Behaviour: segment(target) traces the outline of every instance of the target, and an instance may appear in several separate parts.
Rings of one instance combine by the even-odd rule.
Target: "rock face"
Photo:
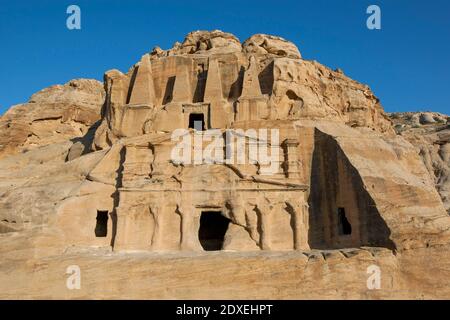
[[[96,126],[101,117],[101,111],[105,95],[102,84],[96,80],[78,79],[63,85],[58,85],[47,88],[33,95],[28,103],[14,106],[0,118],[0,233],[32,228],[47,224],[50,218],[56,214],[56,208],[63,199],[69,195],[71,190],[79,185],[85,178],[95,155],[88,155],[76,161],[67,162],[89,152]]]
[[[394,123],[397,132],[415,146],[431,176],[434,180],[437,189],[443,201],[447,211],[450,215],[450,121],[450,117],[442,114],[429,112],[418,113],[393,113],[390,116]]]
[[[19,152],[24,152],[40,146],[63,142],[76,138],[84,136],[87,132],[100,118],[101,107],[104,102],[104,94],[103,85],[95,80],[80,79],[71,81],[64,85],[58,85],[47,88],[33,95],[27,103],[14,106],[0,117],[0,158]]]
[[[427,267],[427,254],[432,253],[436,271],[448,269],[450,219],[427,168],[415,148],[402,135],[397,135],[391,121],[369,88],[346,77],[341,70],[333,71],[314,61],[304,60],[295,45],[280,37],[258,34],[241,43],[235,36],[217,30],[192,32],[170,50],[152,49],[125,74],[117,70],[106,71],[104,79],[105,96],[98,83],[86,80],[44,90],[33,97],[28,104],[13,108],[4,117],[27,112],[13,121],[28,124],[19,130],[21,137],[32,132],[38,110],[33,106],[62,103],[58,125],[73,128],[73,122],[83,124],[81,131],[41,135],[30,152],[17,153],[32,144],[21,138],[11,138],[15,131],[6,125],[0,134],[5,139],[4,158],[0,160],[0,212],[1,252],[0,270],[9,270],[19,263],[25,266],[16,270],[16,283],[0,272],[2,297],[86,297],[109,298],[127,296],[146,298],[232,298],[231,292],[243,292],[238,298],[385,298],[450,297],[449,285],[434,291],[443,278],[428,277],[419,283],[414,281]],[[87,273],[87,287],[77,294],[69,293],[54,271],[64,267],[77,261]],[[364,278],[371,264],[383,269],[384,292],[371,293]],[[130,283],[123,285],[123,263],[132,262],[134,272],[128,275]],[[151,276],[142,270],[147,262],[152,265],[151,289],[142,286],[142,280]],[[434,116],[419,116],[417,121],[431,127],[441,120]],[[211,286],[217,276],[210,273],[220,266],[224,279]],[[102,276],[93,265],[103,265],[111,272]],[[263,283],[262,292],[252,295],[254,283]],[[44,259],[47,270],[33,274]],[[249,270],[259,270],[268,276],[263,279]],[[56,124],[52,123],[46,132],[54,132]]]

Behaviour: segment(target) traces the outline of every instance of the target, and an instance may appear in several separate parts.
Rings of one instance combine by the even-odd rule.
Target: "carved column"
[[[150,205],[150,211],[153,216],[154,220],[154,229],[152,238],[152,242],[151,246],[152,250],[159,250],[163,249],[163,234],[164,218],[163,209],[160,205],[152,204],[154,205]]]
[[[250,234],[250,236],[254,241],[259,243],[260,241],[260,237],[258,233],[258,224],[259,216],[255,210],[255,205],[247,204],[249,203],[244,203],[245,220],[247,228]]]
[[[293,179],[298,179],[300,176],[299,171],[298,148],[299,142],[295,139],[285,139],[282,144],[284,151],[284,164],[283,164],[285,172],[286,177]]]
[[[114,250],[124,250],[128,249],[128,232],[129,216],[126,211],[121,208],[116,208],[116,229],[114,243]]]
[[[196,251],[201,251],[203,250],[198,239],[198,233],[199,223],[198,218],[195,214],[195,208],[190,206],[186,206],[178,205],[178,211],[181,217],[181,242],[180,246],[181,250]]]
[[[262,250],[271,250],[271,245],[270,222],[270,217],[272,209],[271,205],[259,204],[258,203],[257,208],[259,215],[260,237],[260,246]]]
[[[309,207],[307,203],[301,202],[300,203],[296,202],[286,202],[291,211],[293,215],[294,227],[294,250],[311,250],[308,243],[309,223]]]
[[[231,214],[233,217],[235,222],[240,225],[246,225],[245,209],[243,201],[240,199],[236,201],[232,201],[230,204],[231,209],[230,207]]]

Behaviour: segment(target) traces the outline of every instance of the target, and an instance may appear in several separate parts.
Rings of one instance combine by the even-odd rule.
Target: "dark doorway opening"
[[[345,208],[340,207],[339,209],[338,207],[338,226],[339,234],[342,235],[349,235],[352,233],[352,229],[351,225],[348,220],[346,216]]]
[[[97,215],[96,222],[95,233],[96,237],[106,237],[107,235],[108,212],[109,211],[105,211],[97,210]]]
[[[191,113],[189,116],[189,127],[198,131],[204,131],[205,129],[205,125],[204,114],[202,113]]]
[[[230,220],[224,217],[221,212],[209,211],[205,211],[201,213],[200,221],[199,236],[199,240],[201,245],[205,251],[214,251],[221,250],[223,246],[224,239]]]

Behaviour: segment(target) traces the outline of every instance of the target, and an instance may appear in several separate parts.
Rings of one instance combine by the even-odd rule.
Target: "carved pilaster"
[[[259,214],[260,237],[260,246],[262,250],[271,250],[271,235],[270,230],[271,216],[272,206],[265,204],[258,204],[257,206],[257,210]]]
[[[180,249],[188,251],[201,251],[203,250],[198,239],[199,217],[195,213],[195,208],[188,206],[179,205],[177,210],[181,217],[181,238]]]
[[[232,217],[235,222],[236,223],[240,225],[245,225],[246,223],[245,210],[244,203],[240,196],[236,195],[235,194],[235,198],[233,200],[227,201],[226,206],[229,211],[229,216]]]
[[[297,202],[291,201],[286,203],[289,209],[293,215],[294,227],[294,250],[311,250],[308,243],[309,223],[309,205],[303,202]]]
[[[154,219],[154,228],[151,246],[152,250],[159,250],[163,249],[163,233],[164,219],[163,208],[159,205],[154,204],[149,206],[150,208],[150,212],[152,215]]]
[[[283,141],[282,145],[284,152],[284,161],[283,165],[286,177],[292,179],[296,179],[300,178],[299,168],[298,149],[299,142],[295,139],[287,139]]]
[[[116,212],[117,224],[115,237],[114,244],[114,250],[125,250],[129,249],[129,238],[130,228],[132,228],[132,220],[130,216],[127,211],[120,208],[116,208]]]

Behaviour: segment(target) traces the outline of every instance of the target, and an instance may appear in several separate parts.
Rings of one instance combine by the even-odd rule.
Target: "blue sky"
[[[115,68],[125,72],[145,53],[157,45],[164,49],[170,48],[175,41],[181,41],[188,32],[195,30],[209,30],[218,29],[235,34],[242,42],[255,32],[279,35],[295,43],[305,59],[316,60],[334,69],[338,67],[355,80],[368,84],[379,98],[386,111],[403,111],[428,110],[450,113],[450,0],[391,0],[385,1],[365,0],[249,1],[239,0],[204,1],[82,0],[36,0],[24,1],[0,0],[0,115],[11,105],[27,101],[34,92],[53,84],[62,84],[73,78],[93,78],[101,80],[105,71]],[[382,30],[371,30],[366,29],[366,8],[373,3],[381,7]],[[66,25],[66,9],[71,3],[81,7],[81,30],[67,30]]]

